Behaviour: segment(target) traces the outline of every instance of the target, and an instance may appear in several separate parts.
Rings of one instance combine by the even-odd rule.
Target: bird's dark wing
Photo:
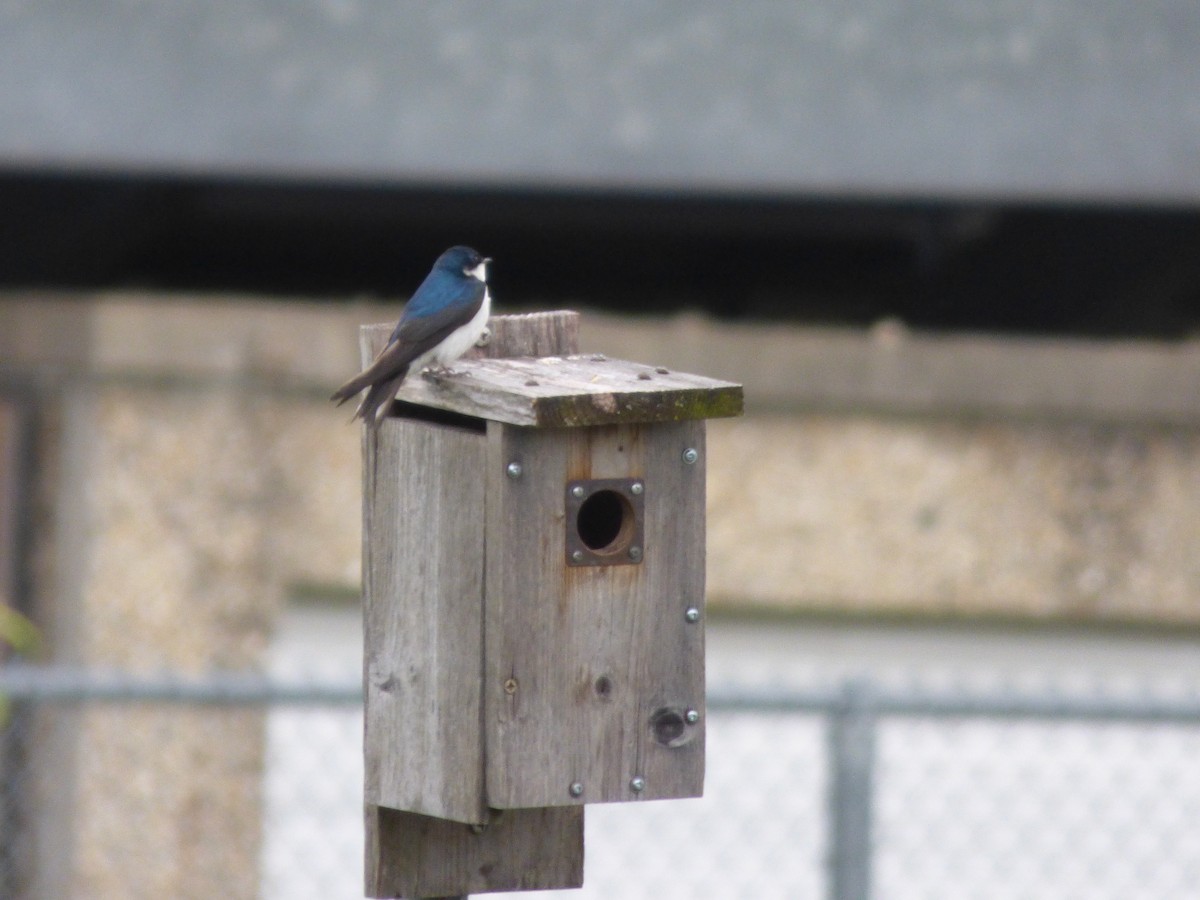
[[[398,392],[404,380],[406,372],[391,378],[371,384],[366,394],[355,412],[355,416],[361,418],[373,428],[377,429],[383,416],[390,407]]]
[[[336,390],[330,399],[336,401],[340,405],[365,388],[397,378],[402,379],[406,375],[411,362],[424,350],[419,346],[415,346],[406,342],[392,340],[383,349],[367,369],[355,376]]]
[[[407,305],[389,341],[402,341],[416,344],[428,342],[422,352],[434,346],[454,329],[470,321],[479,310],[485,293],[485,284],[473,278],[450,280],[432,273],[418,288]]]
[[[435,347],[455,329],[469,321],[479,311],[485,292],[484,284],[474,278],[448,289],[440,286],[437,281],[427,278],[407,305],[387,344],[367,369],[344,384],[331,396],[339,405],[366,388],[372,388],[357,412],[365,419],[370,419],[381,405],[390,404],[414,359]]]

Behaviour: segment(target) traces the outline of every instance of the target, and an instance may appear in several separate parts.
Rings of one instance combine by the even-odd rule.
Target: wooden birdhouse
[[[576,313],[493,318],[491,341],[479,358],[460,361],[451,375],[411,377],[376,433],[364,428],[365,755],[368,814],[368,892],[375,896],[430,896],[478,891],[562,887],[582,883],[582,804],[700,796],[704,784],[704,692],[705,418],[740,414],[741,386],[577,351]],[[368,358],[380,347],[391,326],[366,326],[363,344]]]

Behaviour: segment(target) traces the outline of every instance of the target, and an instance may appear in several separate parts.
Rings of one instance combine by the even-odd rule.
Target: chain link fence
[[[538,893],[537,897],[977,898],[1200,898],[1200,695],[1190,690],[1010,688],[927,688],[849,679],[809,689],[720,686],[710,688],[707,794],[700,800],[588,807],[586,879],[584,890]],[[362,896],[361,692],[358,680],[318,681],[227,675],[189,680],[11,667],[0,669],[0,694],[6,698],[0,802],[0,896],[199,896],[215,884],[228,896],[340,898]]]

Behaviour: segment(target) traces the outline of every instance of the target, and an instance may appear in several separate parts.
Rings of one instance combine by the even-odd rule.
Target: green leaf
[[[0,604],[0,642],[7,644],[19,653],[26,654],[35,653],[40,646],[41,638],[39,630],[28,618],[5,604]]]

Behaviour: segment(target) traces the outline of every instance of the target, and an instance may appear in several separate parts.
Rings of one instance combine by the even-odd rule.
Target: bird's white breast
[[[484,332],[490,313],[490,295],[485,286],[484,296],[478,311],[470,321],[451,332],[443,342],[423,356],[424,362],[418,360],[414,361],[414,371],[431,364],[448,366],[458,359],[477,342]]]

